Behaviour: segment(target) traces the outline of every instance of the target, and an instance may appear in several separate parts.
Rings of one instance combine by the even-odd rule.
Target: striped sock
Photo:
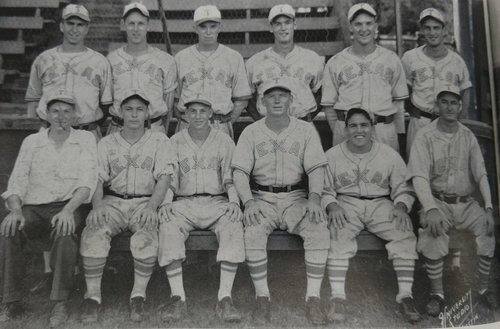
[[[479,259],[478,263],[477,278],[477,283],[478,291],[481,295],[482,294],[488,289],[489,283],[489,277],[492,258],[485,256],[480,256]]]
[[[180,296],[181,300],[185,301],[186,297],[183,285],[182,264],[182,260],[177,260],[166,266],[166,274],[170,285],[171,291],[171,296]]]
[[[104,269],[106,262],[106,258],[97,258],[83,257],[83,261],[84,273],[86,284],[87,290],[85,294],[85,298],[89,298],[95,300],[100,304],[102,299],[101,294],[101,281],[103,274]]]
[[[345,284],[346,276],[349,264],[349,259],[331,259],[329,258],[327,262],[327,268],[329,280],[331,288],[331,297],[334,298],[346,299]]]
[[[141,260],[134,258],[134,283],[130,298],[141,297],[146,298],[146,289],[149,281],[152,274],[156,259],[156,257],[153,257]]]
[[[460,269],[461,265],[460,263],[461,253],[460,249],[454,249],[450,251],[451,261],[451,269],[454,270]]]
[[[255,289],[256,295],[257,297],[262,296],[270,297],[270,295],[267,280],[267,254],[266,250],[246,250],[247,263],[249,270]]]
[[[403,298],[408,297],[412,297],[412,288],[414,277],[414,267],[415,261],[411,259],[393,259],[393,266],[396,273],[398,284],[398,293],[396,297],[396,300],[399,304]]]
[[[306,300],[307,302],[308,297],[320,297],[320,290],[324,274],[328,252],[328,250],[305,250],[305,260],[307,280]]]
[[[225,297],[231,297],[231,293],[236,273],[238,268],[238,264],[224,261],[220,265],[220,283],[218,295],[218,300],[221,301]]]
[[[431,291],[431,295],[438,295],[444,298],[444,294],[442,278],[443,270],[443,259],[441,258],[437,260],[433,260],[426,258],[425,261],[427,274],[430,281]]]

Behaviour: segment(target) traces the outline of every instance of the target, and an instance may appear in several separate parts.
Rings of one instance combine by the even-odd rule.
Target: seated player
[[[149,117],[149,102],[140,90],[128,90],[120,104],[120,114],[124,124],[121,130],[105,137],[98,143],[99,178],[96,191],[92,199],[93,208],[87,219],[87,225],[83,231],[80,252],[82,256],[87,290],[85,296],[81,317],[81,322],[90,323],[97,321],[101,302],[101,281],[112,237],[129,229],[133,234],[130,239],[130,248],[134,261],[134,284],[130,297],[130,320],[137,322],[142,320],[147,286],[157,257],[158,241],[158,222],[157,209],[164,199],[174,168],[175,160],[172,156],[170,140],[163,133],[144,128],[144,123]]]
[[[495,246],[493,210],[490,189],[483,157],[477,139],[471,131],[458,121],[462,110],[460,89],[453,85],[440,87],[436,101],[436,107],[439,111],[439,118],[419,130],[412,146],[408,168],[408,178],[412,180],[417,196],[421,204],[419,237],[417,248],[425,257],[426,267],[431,289],[430,298],[425,308],[429,315],[438,316],[445,304],[442,276],[443,268],[443,257],[448,254],[449,237],[447,234],[450,228],[472,232],[475,237],[478,258],[476,290],[478,299],[485,307],[492,308],[496,306],[495,296],[488,291],[488,283],[490,268]],[[484,202],[484,208],[471,196],[478,186]]]
[[[304,241],[306,271],[307,275],[306,312],[308,319],[314,324],[323,324],[325,320],[320,305],[320,289],[324,273],[329,244],[328,230],[325,214],[321,207],[320,201],[323,188],[327,163],[318,134],[312,124],[289,116],[289,110],[292,100],[291,89],[287,80],[269,79],[262,87],[263,97],[262,101],[267,111],[267,116],[246,127],[240,136],[232,162],[235,186],[245,207],[244,213],[246,258],[250,273],[256,292],[256,306],[253,319],[260,324],[271,321],[270,304],[270,294],[267,281],[267,239],[274,229],[286,230],[290,233],[300,235]],[[306,184],[305,175],[308,180]]]
[[[171,289],[171,301],[162,314],[163,321],[177,321],[186,316],[186,298],[183,284],[182,263],[186,257],[185,242],[191,230],[198,229],[209,229],[216,234],[219,245],[217,260],[220,264],[220,282],[216,312],[221,319],[227,322],[239,322],[242,318],[233,305],[231,295],[232,288],[238,265],[245,260],[242,217],[237,194],[232,182],[231,161],[235,146],[231,138],[223,131],[211,128],[210,122],[213,112],[210,100],[199,96],[186,102],[185,118],[189,124],[188,128],[180,131],[172,137],[173,148],[178,160],[178,167],[173,180],[173,189],[169,191],[164,205],[160,211],[160,233],[159,266],[166,266],[166,273]],[[173,195],[174,189],[176,199],[172,203]]]
[[[374,128],[371,116],[364,109],[354,108],[347,111],[345,123],[345,133],[347,140],[328,150],[326,154],[331,172],[332,193],[324,197],[330,223],[330,248],[327,265],[332,293],[332,299],[327,316],[330,321],[344,321],[347,311],[345,287],[345,280],[350,258],[355,256],[357,249],[356,236],[364,229],[387,241],[386,248],[395,270],[399,289],[396,300],[400,305],[403,316],[411,323],[418,322],[421,318],[415,307],[412,292],[413,276],[415,259],[419,259],[416,252],[416,239],[408,213],[412,206],[415,198],[412,188],[406,182],[406,166],[400,155],[389,146],[372,139]]]
[[[0,322],[4,322],[24,312],[21,302],[24,292],[22,285],[24,274],[24,262],[23,247],[26,242],[41,242],[51,253],[51,266],[54,274],[52,281],[50,299],[54,304],[50,316],[50,326],[55,327],[64,323],[68,317],[68,309],[67,300],[73,288],[73,270],[77,263],[78,249],[78,234],[81,230],[89,208],[82,204],[88,203],[97,183],[97,154],[95,138],[91,132],[70,128],[77,118],[74,98],[61,92],[56,95],[47,96],[47,120],[50,124],[49,128],[27,137],[23,142],[8,184],[7,191],[2,194],[9,212],[0,226],[0,294],[2,301],[0,312]]]

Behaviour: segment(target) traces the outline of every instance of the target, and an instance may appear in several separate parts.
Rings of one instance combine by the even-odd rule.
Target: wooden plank
[[[25,42],[22,40],[10,41],[4,40],[0,40],[0,54],[24,54],[25,50]]]
[[[257,0],[245,1],[223,0],[212,1],[220,10],[249,9],[269,9],[275,5],[282,4],[286,2],[295,8],[302,7],[319,7],[332,6],[335,0],[310,0],[306,1],[300,0],[290,0],[286,1],[280,0]],[[207,0],[163,0],[163,8],[169,11],[180,10],[193,10],[202,5],[207,5]],[[143,0],[143,2],[149,10],[158,10],[157,0]]]
[[[228,19],[223,21],[221,29],[222,32],[246,32],[269,31],[270,27],[269,23],[267,19]],[[316,30],[335,29],[339,28],[338,17],[318,17],[313,19],[309,18],[297,18],[297,30]],[[167,23],[168,30],[170,33],[175,32],[194,32],[191,21],[183,20],[168,20]],[[151,21],[149,31],[154,32],[163,32],[162,28],[161,21],[156,19]],[[121,30],[125,30],[125,27],[121,26]]]
[[[336,54],[344,48],[344,43],[341,41],[336,41],[332,42],[317,42],[295,43],[304,48],[312,50],[316,52],[320,55],[325,56]],[[227,46],[237,51],[245,58],[249,58],[254,54],[260,51],[268,48],[272,46],[272,44],[253,44],[249,45],[239,44],[232,44]],[[124,43],[111,42],[108,47],[108,51],[114,50],[124,45]],[[191,45],[185,45],[173,44],[172,49],[175,54],[181,50]],[[165,45],[161,44],[151,44],[151,45],[163,50],[165,50]]]
[[[4,0],[0,0],[0,7],[17,8],[59,8],[59,3],[62,1],[58,0]]]
[[[2,17],[0,20],[0,29],[42,29],[44,21],[43,17],[39,16],[38,17],[30,16],[21,16],[23,17],[17,16],[19,17]]]

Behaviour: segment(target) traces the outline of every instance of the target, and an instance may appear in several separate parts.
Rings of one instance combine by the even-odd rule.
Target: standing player
[[[210,120],[212,127],[223,130],[233,138],[232,125],[240,115],[251,97],[251,93],[242,56],[235,51],[219,43],[217,39],[221,28],[221,13],[214,5],[199,6],[194,13],[194,28],[198,38],[198,43],[183,50],[176,54],[175,59],[177,64],[179,81],[178,92],[177,116],[179,120],[177,131],[187,127],[187,123],[184,117],[185,105],[186,101],[195,97],[200,93],[212,100],[212,107],[214,114]]]
[[[81,5],[69,4],[63,9],[60,29],[63,34],[63,41],[61,45],[43,52],[35,60],[31,68],[30,79],[25,98],[28,103],[28,116],[34,117],[36,113],[41,119],[46,121],[47,113],[46,103],[48,95],[57,93],[63,89],[74,96],[76,104],[75,105],[79,118],[72,126],[76,129],[83,129],[93,132],[98,140],[102,136],[99,127],[99,122],[108,108],[112,103],[111,80],[111,73],[109,64],[104,56],[93,50],[85,47],[84,40],[89,30],[89,14],[86,8]]]
[[[262,88],[263,103],[267,110],[266,117],[246,127],[240,136],[232,162],[235,186],[245,207],[244,213],[246,258],[250,273],[256,292],[256,306],[253,320],[260,322],[271,321],[270,304],[270,294],[267,281],[267,254],[266,249],[268,236],[275,229],[282,229],[301,236],[304,241],[306,271],[307,275],[306,310],[308,319],[315,325],[323,324],[325,320],[320,305],[320,289],[325,267],[329,244],[327,224],[320,202],[323,189],[327,162],[317,133],[313,125],[290,116],[289,111],[292,100],[291,88],[285,79],[267,80]]]
[[[97,321],[101,300],[101,280],[112,237],[125,230],[130,230],[133,234],[130,239],[130,248],[134,261],[134,284],[130,297],[130,317],[132,321],[141,321],[143,316],[146,288],[153,270],[158,251],[157,210],[164,198],[174,169],[174,161],[171,157],[171,149],[170,142],[165,134],[145,129],[144,123],[148,118],[148,108],[149,102],[141,90],[130,90],[122,94],[123,98],[120,107],[120,115],[124,122],[123,129],[105,137],[98,143],[99,177],[96,191],[92,199],[93,209],[87,218],[87,225],[82,234],[80,252],[82,256],[87,290],[85,296],[81,318],[82,322],[89,323]]]
[[[436,106],[439,110],[439,118],[419,130],[413,144],[408,165],[408,178],[412,180],[418,198],[421,204],[419,237],[417,247],[418,251],[424,255],[431,288],[431,297],[425,308],[428,314],[436,316],[441,312],[445,302],[442,278],[443,266],[443,258],[448,252],[449,237],[447,233],[450,228],[469,231],[475,236],[478,259],[477,273],[476,296],[483,305],[492,308],[496,306],[493,295],[488,290],[489,273],[495,246],[493,210],[487,174],[481,150],[476,138],[470,130],[458,121],[461,110],[461,96],[459,88],[453,85],[438,88]],[[471,197],[477,185],[484,201],[484,209]]]
[[[97,183],[97,155],[95,137],[90,132],[73,130],[71,126],[76,119],[75,102],[72,96],[64,93],[52,95],[45,95],[47,110],[46,120],[50,123],[50,127],[28,137],[24,140],[10,178],[7,191],[2,194],[9,212],[0,225],[0,294],[3,298],[0,308],[0,322],[4,322],[24,312],[21,302],[23,294],[22,283],[24,276],[24,262],[23,247],[27,240],[31,242],[40,242],[47,246],[47,250],[51,250],[52,268],[55,274],[52,279],[50,299],[53,303],[49,321],[50,327],[55,327],[65,322],[68,317],[68,308],[67,301],[73,288],[73,273],[78,254],[78,235],[82,228],[88,209],[82,203],[88,203]]]
[[[216,234],[219,245],[217,260],[220,264],[220,282],[216,312],[221,319],[227,322],[239,322],[242,318],[233,305],[231,295],[232,288],[238,265],[245,260],[242,217],[237,194],[232,182],[231,161],[234,150],[234,142],[225,132],[210,128],[209,119],[213,114],[210,101],[203,96],[185,101],[185,117],[190,127],[179,132],[172,137],[173,148],[178,160],[178,167],[171,192],[175,191],[176,201],[172,201],[173,193],[169,193],[165,204],[161,210],[159,265],[166,266],[166,273],[171,289],[171,301],[161,316],[164,321],[177,321],[186,316],[186,298],[183,285],[182,263],[186,256],[184,243],[192,229],[209,229]]]
[[[369,111],[374,117],[375,132],[374,137],[379,141],[389,145],[396,150],[399,150],[398,134],[404,134],[404,100],[408,95],[404,71],[401,62],[395,53],[377,45],[375,41],[378,26],[376,22],[377,15],[374,9],[367,3],[359,3],[351,7],[348,12],[348,18],[353,39],[353,44],[330,59],[326,65],[323,80],[321,105],[324,106],[324,111],[333,134],[333,145],[337,145],[344,140],[344,123],[347,110],[351,108],[361,108]]]
[[[347,112],[345,123],[345,132],[347,140],[329,150],[326,154],[332,174],[332,182],[335,193],[324,199],[330,221],[331,242],[327,264],[332,294],[332,300],[327,316],[330,321],[341,321],[345,319],[346,307],[345,280],[350,258],[355,256],[357,249],[356,237],[364,228],[388,242],[385,246],[388,252],[388,257],[393,263],[397,278],[399,290],[395,300],[400,304],[402,315],[411,323],[417,322],[422,319],[415,307],[412,292],[413,276],[415,259],[419,259],[416,252],[416,240],[408,213],[415,199],[411,188],[406,182],[406,166],[400,155],[387,145],[372,140],[373,124],[369,113],[363,109],[353,108]]]
[[[262,104],[263,84],[266,80],[285,77],[290,80],[294,100],[290,108],[291,116],[311,121],[318,112],[317,104],[320,99],[320,91],[324,66],[324,58],[313,51],[305,49],[294,44],[294,31],[297,26],[295,19],[295,11],[289,4],[281,4],[271,8],[268,18],[274,38],[273,46],[254,55],[247,61],[246,65],[251,88],[254,95],[250,102],[247,110],[254,120],[260,119],[266,112],[265,106]]]
[[[119,118],[120,107],[119,100],[123,99],[122,94],[131,89],[141,89],[150,102],[150,117],[148,121],[153,130],[167,133],[173,107],[174,95],[177,84],[177,74],[175,62],[172,56],[154,47],[149,46],[147,42],[150,15],[148,9],[142,4],[135,1],[125,6],[122,17],[127,36],[127,44],[109,54],[108,59],[111,64],[113,79],[114,106],[110,110],[113,119],[108,130],[108,134],[119,130],[123,125],[123,120]]]

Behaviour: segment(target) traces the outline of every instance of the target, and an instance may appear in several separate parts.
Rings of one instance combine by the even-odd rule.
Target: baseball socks
[[[479,258],[477,270],[477,289],[479,294],[483,294],[487,291],[489,284],[489,277],[492,258],[485,256],[479,256]]]
[[[348,268],[349,264],[349,259],[330,259],[330,257],[327,261],[327,268],[329,280],[331,288],[331,299],[337,298],[345,300],[346,299],[345,288],[345,281]]]
[[[403,298],[408,297],[412,297],[412,288],[414,277],[414,273],[415,261],[411,259],[393,259],[393,266],[396,273],[398,285],[398,293],[396,297],[396,300],[399,304]]]
[[[250,275],[252,279],[257,297],[265,296],[269,298],[270,294],[267,281],[267,254],[266,250],[246,250],[246,254],[247,264],[249,269]]]
[[[143,297],[145,300],[146,293],[146,289],[153,271],[156,259],[156,257],[151,257],[146,259],[138,259],[134,258],[134,283],[130,298],[139,297]]]
[[[231,263],[223,260],[220,264],[220,282],[218,296],[218,300],[221,301],[225,297],[231,297],[232,289],[235,277],[238,267],[238,263]]]
[[[305,260],[307,280],[306,302],[309,297],[320,297],[320,290],[323,278],[327,260],[328,250],[305,250]]]
[[[442,278],[443,274],[443,259],[441,258],[437,260],[433,260],[428,258],[425,258],[426,269],[428,277],[430,281],[430,286],[431,290],[430,294],[439,296],[444,299],[444,294]]]
[[[176,260],[166,266],[166,272],[167,278],[169,282],[171,290],[171,296],[179,296],[181,299],[181,301],[185,301],[186,299],[185,293],[183,285],[182,264],[182,260]]]
[[[452,250],[450,251],[451,261],[451,270],[454,271],[459,271],[461,267],[461,262],[460,264],[461,257],[461,253],[460,249],[455,249],[457,250]]]
[[[96,301],[100,304],[101,302],[101,282],[105,265],[106,263],[106,258],[97,258],[83,257],[83,261],[84,273],[86,284],[87,290],[85,296],[86,299],[92,299]]]

